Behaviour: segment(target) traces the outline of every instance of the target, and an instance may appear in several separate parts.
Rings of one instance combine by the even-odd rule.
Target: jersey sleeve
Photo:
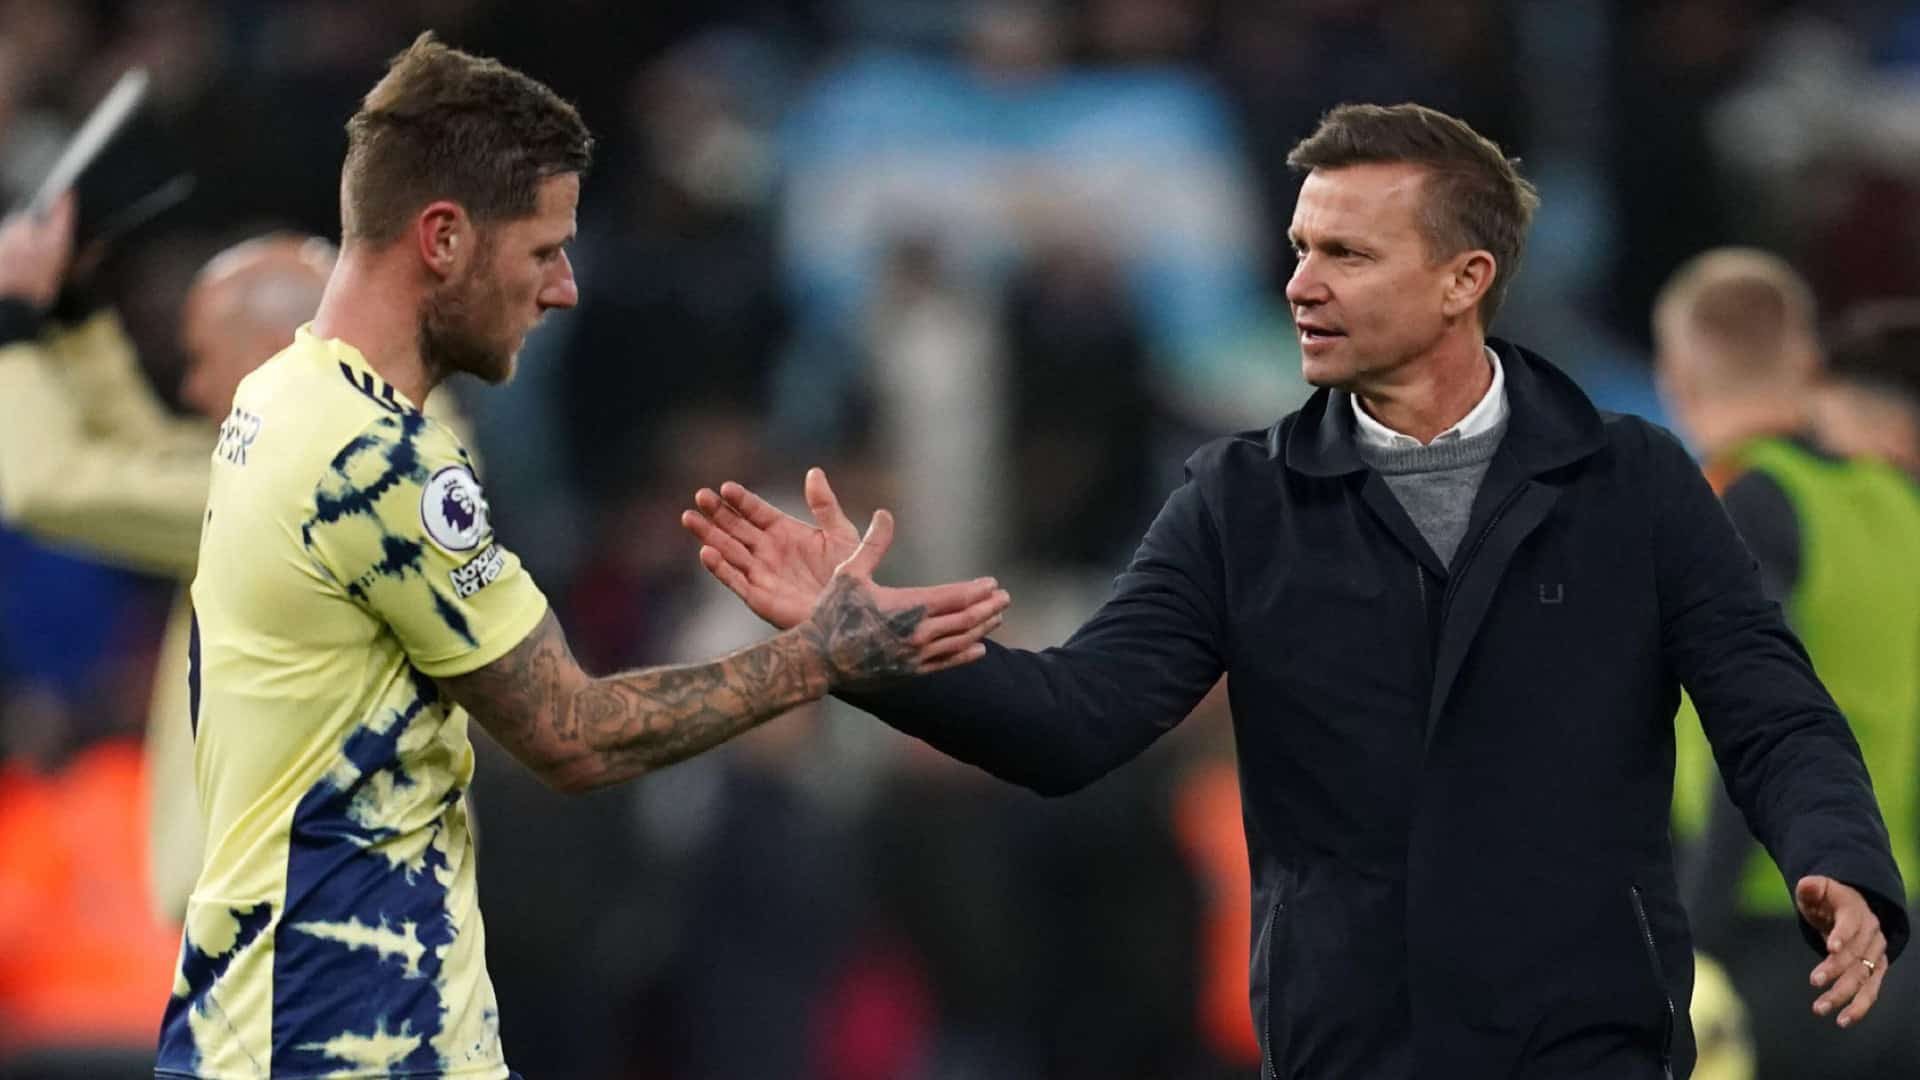
[[[302,540],[316,566],[351,598],[391,628],[414,666],[431,677],[462,675],[494,661],[520,643],[544,617],[548,602],[516,557],[495,539],[486,501],[467,452],[445,427],[408,409],[375,420],[335,456],[314,491],[312,513],[302,528]]]

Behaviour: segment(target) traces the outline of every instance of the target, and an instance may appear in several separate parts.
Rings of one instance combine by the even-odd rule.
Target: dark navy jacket
[[[1047,795],[1076,791],[1132,757],[1185,716],[1222,673],[1228,673],[1254,886],[1252,1008],[1271,1076],[1312,1078],[1684,1076],[1691,1071],[1691,941],[1677,894],[1668,826],[1674,763],[1673,720],[1682,684],[1693,694],[1731,795],[1790,880],[1820,872],[1866,891],[1896,952],[1908,937],[1900,881],[1859,750],[1701,473],[1672,435],[1636,417],[1601,414],[1559,370],[1531,352],[1498,341],[1512,414],[1451,568],[1442,566],[1380,477],[1357,458],[1348,395],[1324,390],[1270,430],[1220,440],[1199,450],[1105,605],[1063,646],[1034,654],[993,646],[983,661],[852,700],[943,751]]]

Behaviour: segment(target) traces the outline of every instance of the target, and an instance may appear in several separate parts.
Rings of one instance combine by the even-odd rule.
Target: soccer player
[[[423,37],[398,56],[350,121],[341,188],[343,246],[312,325],[240,384],[217,446],[195,584],[191,682],[199,789],[209,840],[161,1030],[159,1076],[507,1077],[475,891],[474,851],[465,798],[473,767],[468,715],[557,790],[580,791],[634,777],[694,754],[829,691],[977,659],[1008,598],[987,579],[912,591],[877,587],[870,576],[891,539],[892,519],[882,511],[808,619],[771,639],[712,661],[591,678],[573,661],[559,623],[518,559],[496,540],[487,503],[464,446],[418,409],[439,382],[459,371],[496,384],[510,377],[521,341],[547,310],[573,306],[578,295],[566,250],[592,139],[571,106],[525,75]]]

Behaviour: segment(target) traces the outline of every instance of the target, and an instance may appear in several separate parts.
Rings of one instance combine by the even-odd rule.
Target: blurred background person
[[[1920,300],[1889,300],[1862,304],[1846,314],[1830,338],[1827,373],[1814,402],[1814,426],[1822,443],[1838,455],[1873,457],[1899,467],[1920,483]]]
[[[253,367],[292,340],[294,328],[311,317],[333,258],[329,243],[289,233],[246,241],[219,254],[200,272],[187,296],[182,328],[189,364],[180,394],[200,415],[176,418],[150,389],[113,308],[87,311],[86,286],[71,274],[73,207],[69,197],[44,222],[17,215],[0,226],[0,309],[8,313],[0,351],[0,399],[8,403],[11,421],[0,430],[0,521],[31,536],[185,584],[194,572],[216,422],[225,415],[236,385]],[[85,920],[91,932],[113,931],[117,964],[105,971],[112,988],[90,992],[104,1003],[144,991],[149,1001],[83,1008],[57,998],[58,980],[44,975],[22,991],[28,1005],[65,1015],[67,1023],[124,1014],[141,1073],[150,1068],[151,1001],[177,948],[178,926],[199,867],[202,836],[195,794],[186,684],[187,607],[183,588],[174,601],[155,661],[143,743],[110,740],[83,750],[82,762],[117,752],[118,772],[68,766],[69,774],[122,777],[130,798],[94,807],[82,820],[115,836],[144,836],[138,849],[76,846],[75,851],[139,856],[87,886],[92,893],[82,912],[112,900],[152,911]],[[72,909],[75,898],[45,881],[42,902]],[[38,939],[57,952],[87,934],[51,932]],[[101,1075],[112,1067],[96,1057],[81,1057],[75,1075]],[[51,836],[68,835],[65,822]]]
[[[1737,248],[1708,251],[1685,264],[1659,293],[1653,316],[1658,377],[1675,418],[1703,459],[1729,513],[1759,564],[1768,595],[1780,603],[1853,731],[1868,764],[1911,905],[1920,887],[1920,708],[1920,488],[1883,460],[1830,456],[1813,442],[1814,403],[1823,365],[1813,295],[1803,279],[1778,256]],[[1920,1071],[1920,1031],[1909,1021],[1920,1006],[1920,980],[1888,978],[1883,1004],[1897,1021],[1839,1035],[1809,1009],[1794,974],[1803,964],[1792,897],[1711,773],[1699,773],[1682,781],[1716,788],[1706,826],[1691,855],[1684,894],[1702,950],[1720,958],[1751,1013],[1759,1077],[1890,1076]]]

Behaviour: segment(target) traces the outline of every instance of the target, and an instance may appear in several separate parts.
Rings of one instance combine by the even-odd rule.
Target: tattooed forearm
[[[647,669],[594,679],[576,665],[557,620],[550,612],[539,628],[511,653],[477,672],[444,681],[445,687],[509,750],[562,790],[582,790],[626,779],[694,755],[826,692],[829,678],[818,647],[796,630],[711,662]]]
[[[766,641],[710,662],[653,668],[593,679],[580,670],[553,613],[513,651],[476,672],[442,681],[444,688],[512,752],[557,788],[579,790],[616,782],[690,757],[830,690],[907,676],[920,670],[918,634],[927,615],[923,607],[883,612],[865,581],[842,575],[829,584],[806,623]]]
[[[808,621],[796,628],[825,656],[834,688],[907,676],[917,672],[917,648],[912,639],[924,618],[926,609],[917,607],[895,612],[881,612],[869,591],[852,577],[836,576],[822,594]]]
[[[825,673],[807,643],[796,634],[786,634],[707,663],[649,669],[593,680],[563,699],[559,710],[570,718],[565,725],[578,728],[581,740],[598,754],[606,775],[595,777],[602,784],[668,765],[710,748],[778,714],[825,694]]]

